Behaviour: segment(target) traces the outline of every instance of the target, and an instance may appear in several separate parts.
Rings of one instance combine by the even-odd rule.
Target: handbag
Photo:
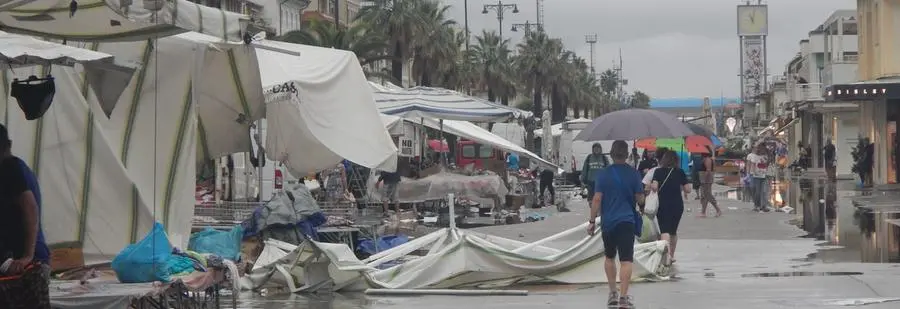
[[[628,200],[633,204],[632,209],[634,216],[634,228],[635,232],[634,232],[637,237],[641,237],[643,229],[643,217],[638,210],[636,203],[632,200]],[[612,172],[612,173],[615,178],[617,184],[620,184],[620,187],[627,193],[625,197],[631,196],[633,197],[635,193],[630,193],[623,187],[621,187],[622,182],[616,170],[612,167],[608,167]]]
[[[654,218],[658,211],[659,207],[659,201],[658,192],[652,192],[646,197],[645,202],[644,213]],[[662,189],[662,188],[669,178],[674,168],[669,170],[669,172],[664,180],[658,189]]]
[[[8,309],[37,309],[50,308],[49,289],[49,272],[46,265],[34,263],[27,266],[25,270],[22,274],[0,278],[0,307]]]

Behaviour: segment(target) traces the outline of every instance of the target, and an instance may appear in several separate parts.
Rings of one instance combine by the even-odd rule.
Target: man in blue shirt
[[[14,275],[22,273],[35,263],[42,275],[41,280],[33,281],[27,284],[43,285],[43,287],[33,286],[27,288],[45,292],[49,283],[49,265],[50,253],[41,230],[40,215],[40,204],[41,200],[40,191],[35,175],[22,160],[11,154],[11,144],[6,127],[0,124],[0,260],[13,259],[3,275]],[[13,305],[0,302],[0,308],[7,308]],[[36,308],[40,304],[24,304],[28,307]],[[43,299],[49,299],[49,294],[44,294]]]
[[[635,236],[639,234],[640,230],[637,226],[640,222],[640,213],[636,210],[635,205],[644,205],[644,194],[640,176],[637,170],[627,164],[628,152],[628,144],[624,141],[618,140],[613,143],[610,153],[614,163],[596,173],[594,181],[594,192],[589,220],[588,233],[593,236],[596,231],[595,221],[599,213],[601,220],[601,229],[606,259],[605,264],[605,270],[610,289],[608,301],[608,306],[619,308],[633,308],[632,298],[627,294],[632,273]],[[621,265],[621,271],[618,278],[621,283],[621,292],[616,289],[616,266],[615,259],[617,254]]]

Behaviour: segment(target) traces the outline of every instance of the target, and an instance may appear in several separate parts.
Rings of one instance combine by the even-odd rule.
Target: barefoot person
[[[605,260],[605,271],[609,286],[608,306],[614,308],[633,308],[632,297],[628,294],[633,268],[632,264],[634,251],[635,236],[641,231],[636,227],[640,215],[634,205],[644,205],[644,195],[639,173],[631,166],[627,164],[628,154],[628,146],[626,142],[617,139],[612,145],[610,153],[614,164],[597,172],[594,181],[595,185],[588,227],[588,233],[593,236],[596,231],[596,219],[599,213],[601,220],[601,229],[604,246]],[[616,289],[616,260],[617,254],[621,265],[619,276],[621,284],[621,290]]]
[[[700,182],[701,212],[698,217],[706,217],[707,208],[710,203],[716,212],[715,216],[719,217],[723,214],[714,196],[712,190],[712,184],[714,180],[714,160],[712,156],[713,150],[708,148],[709,153],[703,153],[702,156],[701,167],[698,171],[699,180]]]

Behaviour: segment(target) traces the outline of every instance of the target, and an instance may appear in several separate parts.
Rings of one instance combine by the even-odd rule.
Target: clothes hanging
[[[10,96],[16,98],[20,107],[24,113],[27,120],[34,120],[42,117],[49,108],[55,94],[55,84],[54,79],[50,74],[43,78],[38,78],[33,75],[24,81],[15,78],[11,84]]]

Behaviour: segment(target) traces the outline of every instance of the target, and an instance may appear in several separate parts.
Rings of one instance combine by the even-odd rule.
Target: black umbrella
[[[665,138],[675,138],[695,135],[688,125],[670,114],[650,109],[628,109],[605,114],[593,120],[591,124],[577,135],[575,139],[585,141],[616,140],[635,140],[648,137]]]

